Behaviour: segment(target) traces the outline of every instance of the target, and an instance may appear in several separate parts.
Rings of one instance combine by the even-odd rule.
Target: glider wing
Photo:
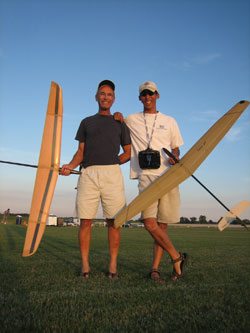
[[[51,86],[44,129],[40,153],[38,166],[34,188],[28,224],[23,252],[24,257],[33,255],[36,251],[38,247],[44,232],[49,211],[59,171],[61,142],[62,120],[63,113],[62,92],[61,88],[56,82],[51,82]]]

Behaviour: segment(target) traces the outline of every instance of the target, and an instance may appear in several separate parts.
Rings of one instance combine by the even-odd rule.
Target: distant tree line
[[[183,224],[207,224],[218,223],[218,221],[214,221],[210,219],[208,221],[207,218],[205,215],[200,215],[200,217],[199,218],[195,217],[191,217],[189,218],[185,217],[181,217],[180,219],[180,223]],[[27,213],[10,213],[10,217],[11,216],[21,215],[23,218],[27,218],[28,219],[29,214]],[[242,219],[242,222],[248,225],[250,224],[250,220],[246,219]],[[231,224],[238,225],[240,224],[240,220],[239,222],[236,218]],[[102,218],[98,218],[94,220],[97,221],[104,221],[106,220]],[[133,220],[129,221],[131,222],[135,221]]]
[[[181,217],[180,219],[180,223],[183,224],[207,224],[216,223],[219,221],[212,221],[211,219],[207,220],[206,216],[202,215],[199,215],[201,216],[197,219],[196,217],[187,218],[185,217]],[[250,224],[250,220],[247,219],[243,219],[242,222],[246,224]],[[240,220],[239,222],[236,218],[231,224],[240,224]]]

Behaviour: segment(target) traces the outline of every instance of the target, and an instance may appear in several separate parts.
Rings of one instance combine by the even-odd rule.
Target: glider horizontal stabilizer
[[[240,203],[229,211],[223,218],[219,220],[218,224],[218,228],[221,232],[222,231],[230,225],[233,221],[238,220],[241,222],[243,222],[239,219],[239,215],[244,211],[250,206],[250,202],[246,200],[241,202]],[[242,225],[246,227],[244,224]]]

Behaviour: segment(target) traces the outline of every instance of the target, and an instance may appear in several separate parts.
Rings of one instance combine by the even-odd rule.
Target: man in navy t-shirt
[[[78,165],[82,165],[82,173],[79,179],[77,187],[77,197],[76,201],[77,215],[81,222],[79,233],[79,241],[82,260],[82,268],[81,277],[86,278],[90,278],[90,270],[88,257],[89,253],[91,234],[91,225],[96,215],[100,200],[103,208],[103,214],[107,221],[110,258],[108,277],[112,279],[117,279],[117,259],[120,242],[120,230],[114,227],[114,216],[126,205],[123,180],[120,165],[126,162],[130,159],[131,149],[131,143],[129,131],[126,125],[115,120],[111,114],[110,110],[115,100],[115,86],[113,81],[105,80],[99,83],[95,98],[99,106],[99,110],[97,114],[83,119],[77,132],[75,139],[79,141],[78,149],[70,163],[62,166],[61,175],[69,175],[71,170],[75,169]],[[120,147],[123,147],[123,152],[119,156]]]

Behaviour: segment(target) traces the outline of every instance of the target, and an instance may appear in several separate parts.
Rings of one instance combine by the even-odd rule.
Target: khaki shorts
[[[101,166],[92,166],[82,169],[82,173],[78,181],[76,203],[76,210],[78,218],[83,219],[92,219],[96,218],[98,208],[100,200],[102,205],[103,215],[105,218],[112,219],[126,204],[124,189],[124,184],[121,170],[119,165],[105,165]]]
[[[161,223],[178,223],[180,220],[180,198],[179,187],[176,187],[170,191],[157,201],[144,210],[142,212],[142,219],[151,218],[157,218],[157,221]],[[138,188],[140,193],[154,181],[159,177],[151,175],[140,175],[139,178]]]

